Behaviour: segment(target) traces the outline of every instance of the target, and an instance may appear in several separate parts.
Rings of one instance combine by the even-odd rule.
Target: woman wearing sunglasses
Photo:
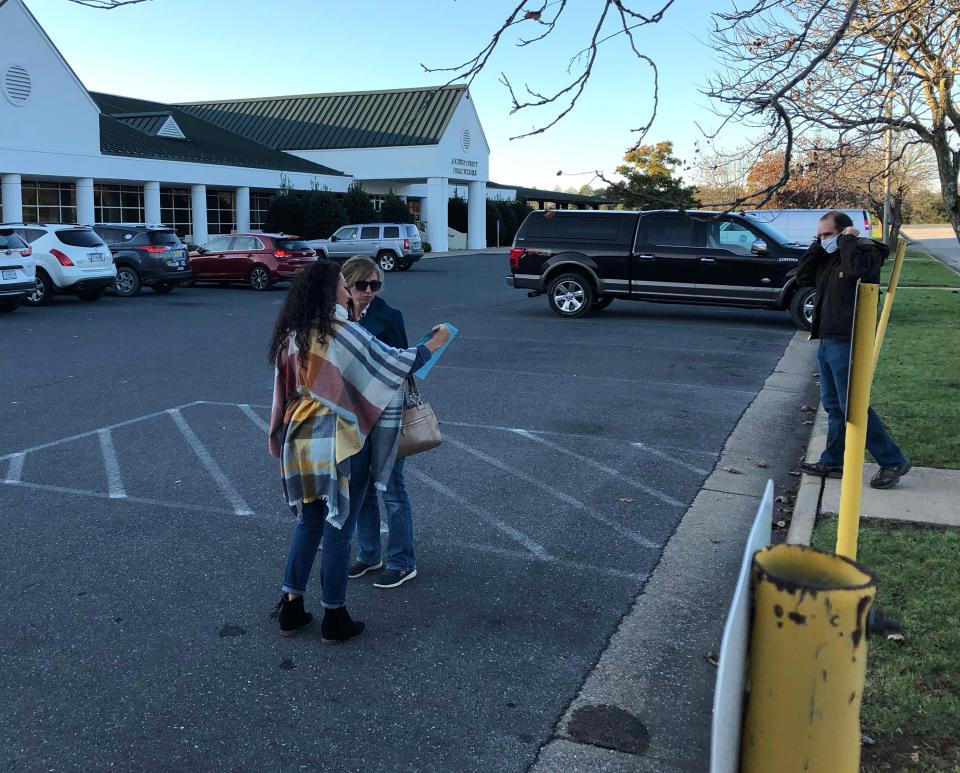
[[[383,274],[375,262],[367,257],[355,256],[343,263],[342,272],[353,302],[353,311],[361,326],[387,345],[399,349],[407,349],[408,343],[402,314],[379,296],[383,286]],[[396,588],[417,575],[413,544],[413,520],[411,507],[403,476],[404,459],[397,459],[383,493],[388,525],[386,568],[379,572],[373,584],[379,588]],[[358,555],[350,568],[349,577],[354,578],[383,569],[380,523],[381,519],[377,493],[373,486],[369,486],[364,503],[358,514],[357,523]]]

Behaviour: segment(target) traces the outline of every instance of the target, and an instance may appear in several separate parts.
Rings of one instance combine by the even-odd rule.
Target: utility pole
[[[887,81],[888,85],[887,104],[886,159],[884,178],[884,201],[882,231],[882,241],[887,245],[891,232],[891,219],[892,211],[891,186],[893,131],[892,127],[893,97],[893,68],[890,64],[887,71]]]

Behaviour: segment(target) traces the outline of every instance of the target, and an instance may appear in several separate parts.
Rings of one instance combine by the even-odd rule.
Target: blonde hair
[[[357,255],[350,258],[342,265],[341,272],[344,278],[345,283],[348,289],[352,289],[355,282],[364,278],[370,274],[375,273],[382,284],[385,277],[382,271],[375,261],[368,257]]]

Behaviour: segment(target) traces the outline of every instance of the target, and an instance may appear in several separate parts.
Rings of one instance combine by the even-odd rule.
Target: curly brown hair
[[[311,335],[315,335],[318,342],[323,343],[332,331],[339,280],[341,272],[339,265],[331,261],[319,260],[314,264],[297,274],[292,282],[277,319],[269,349],[269,360],[271,365],[276,365],[280,351],[287,346],[289,339],[293,336],[299,350],[299,358],[303,362],[311,343]]]

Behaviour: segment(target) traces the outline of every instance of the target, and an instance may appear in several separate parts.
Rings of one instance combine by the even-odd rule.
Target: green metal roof
[[[283,150],[307,150],[388,147],[437,144],[467,88],[464,84],[443,87],[271,97],[241,100],[179,104],[179,109],[196,117],[274,149]]]
[[[173,106],[132,98],[91,92],[91,96],[101,110],[100,133],[101,152],[110,155],[162,159],[209,164],[317,174],[343,176],[341,172],[268,147],[199,119]],[[155,123],[147,118],[157,116],[161,124],[171,115],[185,136],[185,140],[152,135],[148,130]]]
[[[610,204],[616,204],[616,200],[595,194],[591,195],[555,191],[489,182],[486,187],[496,189],[515,190],[518,200],[543,200],[555,202]]]

